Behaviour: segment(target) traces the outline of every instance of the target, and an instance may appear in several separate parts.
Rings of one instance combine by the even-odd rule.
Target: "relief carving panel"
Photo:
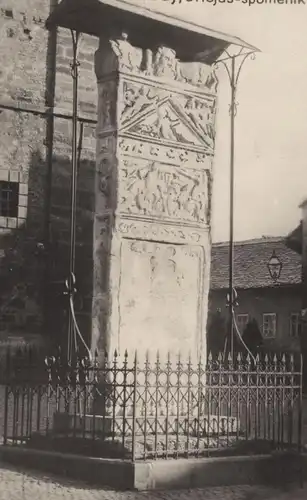
[[[198,247],[182,246],[135,240],[123,240],[121,255],[121,266],[124,271],[121,278],[120,293],[120,349],[138,346],[138,352],[152,349],[169,350],[173,352],[192,349],[196,347],[201,329],[201,312],[202,282],[201,278],[203,267],[202,249]]]
[[[97,126],[99,131],[112,128],[116,125],[117,94],[117,84],[115,80],[111,80],[107,81],[98,83],[98,122]]]
[[[110,344],[119,344],[120,348],[145,349],[158,348],[172,351],[196,349],[203,333],[207,305],[203,288],[208,289],[208,274],[205,269],[204,256],[208,254],[210,245],[209,236],[211,179],[211,169],[215,143],[216,79],[211,67],[197,63],[182,63],[172,49],[162,46],[153,51],[131,45],[127,34],[112,40],[101,40],[95,63],[99,92],[97,139],[96,186],[94,261],[94,296],[93,319],[96,326],[97,338],[107,337]]]
[[[108,270],[109,266],[108,261],[110,252],[111,238],[111,225],[109,217],[101,217],[97,216],[95,219],[95,231],[93,259],[94,263],[94,294],[98,295],[106,291],[108,286]]]
[[[192,229],[194,228],[176,226],[176,225],[152,223],[147,223],[143,221],[135,220],[134,221],[123,219],[117,223],[116,230],[124,236],[126,235],[130,237],[141,239],[150,240],[179,243],[192,244],[197,244],[205,247],[208,243],[208,232]]]
[[[152,144],[149,142],[142,142],[139,140],[131,138],[121,137],[118,144],[120,155],[126,156],[139,157],[150,159],[154,161],[158,160],[161,162],[170,164],[183,166],[188,169],[191,168],[202,168],[206,170],[211,170],[212,166],[212,155],[206,153],[193,151],[177,147],[171,147],[160,144]]]
[[[115,206],[116,206],[116,163],[116,139],[112,136],[106,136],[108,137],[98,138],[96,168],[96,205],[95,210],[97,214],[101,214]]]
[[[120,195],[120,212],[159,219],[179,220],[185,222],[204,224],[208,223],[208,175],[206,171],[193,169],[186,170],[179,167],[172,167],[161,163],[135,159],[124,159],[120,171],[119,191]]]
[[[196,95],[173,92],[140,82],[125,81],[122,84],[122,91],[123,99],[120,105],[120,127],[121,133],[139,135],[164,142],[172,142],[177,145],[195,146],[204,149],[213,154],[215,135],[214,131],[215,109],[215,99],[209,96],[203,97]]]
[[[146,49],[140,47],[136,47],[131,44],[127,33],[123,33],[120,37],[108,40],[103,37],[100,40],[100,46],[95,55],[95,69],[98,80],[102,79],[105,75],[117,70],[121,72],[152,77],[159,79],[175,81],[197,87],[207,92],[216,93],[218,82],[214,69],[209,65],[199,62],[186,63],[181,61],[177,58],[176,51],[168,47],[161,45],[156,50]]]
[[[143,49],[132,46],[128,39],[128,34],[123,32],[121,38],[114,40],[110,40],[110,44],[112,49],[114,53],[117,58],[118,64],[118,69],[121,71],[127,71],[134,72],[138,73],[141,69],[143,58]]]

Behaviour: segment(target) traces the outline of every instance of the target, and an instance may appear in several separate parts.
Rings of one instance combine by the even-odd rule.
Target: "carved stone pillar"
[[[136,48],[129,43],[127,35],[123,34],[120,39],[109,40],[102,38],[95,56],[95,67],[98,84],[97,166],[94,258],[95,279],[94,288],[92,347],[112,351],[116,348],[121,353],[138,349],[142,355],[146,350],[160,350],[161,354],[167,351],[205,355],[207,310],[210,266],[210,233],[212,166],[214,151],[216,96],[217,80],[210,66],[199,63],[184,63],[178,60],[174,51],[166,47],[160,47],[155,51]]]

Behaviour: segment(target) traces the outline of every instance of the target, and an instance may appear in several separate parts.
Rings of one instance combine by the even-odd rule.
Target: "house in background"
[[[301,256],[295,251],[287,246],[285,238],[264,237],[260,239],[249,240],[235,243],[234,250],[234,287],[237,293],[237,304],[235,308],[235,316],[241,335],[250,319],[256,319],[264,340],[264,347],[269,350],[298,351],[300,347],[299,339],[301,324],[302,296],[302,269]],[[219,311],[226,321],[228,317],[227,297],[229,284],[229,243],[217,243],[212,246],[211,275],[211,281],[209,301],[209,317]],[[282,264],[282,269],[277,284],[272,280],[268,268],[268,263],[274,251]]]
[[[300,204],[300,208],[302,212],[302,218],[299,225],[288,235],[286,243],[289,248],[298,254],[302,264],[302,316],[301,349],[303,360],[303,379],[304,389],[306,392],[307,384],[307,199]]]

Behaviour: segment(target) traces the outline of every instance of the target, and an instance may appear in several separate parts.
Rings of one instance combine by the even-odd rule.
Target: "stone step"
[[[131,434],[133,429],[133,416],[131,415],[116,417],[115,419],[109,415],[74,415],[62,412],[55,412],[53,418],[53,431],[56,433],[62,433],[79,432],[101,434],[107,435],[112,432],[120,435],[123,431],[127,435]],[[239,431],[238,419],[234,417],[211,415],[207,415],[201,416],[199,425],[197,420],[193,415],[189,418],[185,415],[181,415],[178,420],[177,416],[158,416],[158,423],[159,432],[164,428],[173,429],[174,433],[186,434],[190,433],[195,435],[199,433],[202,435],[222,435],[237,434]],[[150,434],[154,433],[156,419],[155,415],[146,417],[147,433]],[[145,417],[136,416],[137,429],[143,429],[145,422]]]

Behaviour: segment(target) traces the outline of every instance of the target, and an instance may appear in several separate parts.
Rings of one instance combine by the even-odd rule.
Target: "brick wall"
[[[277,289],[244,290],[238,290],[238,304],[235,308],[236,317],[241,314],[248,314],[250,319],[255,318],[262,332],[263,313],[276,313],[277,317],[276,334],[276,339],[265,340],[264,346],[270,350],[295,351],[299,350],[299,339],[290,337],[290,317],[291,313],[300,313],[302,306],[301,292],[299,288]],[[226,320],[228,320],[228,309],[226,306],[226,299],[227,291],[210,291],[209,306],[209,314],[215,313],[219,308]]]
[[[63,281],[67,276],[69,251],[71,147],[72,82],[70,66],[72,58],[72,47],[70,31],[62,29],[49,33],[45,28],[45,21],[57,0],[0,0],[0,125],[0,180],[17,179],[22,190],[21,207],[15,220],[0,217],[0,271],[2,275],[0,290],[0,336],[14,331],[19,335],[47,331],[57,342],[65,335],[65,323],[63,291]],[[78,115],[84,121],[81,156],[78,174],[76,275],[78,279],[79,296],[77,301],[80,326],[89,332],[90,322],[92,282],[93,196],[95,155],[96,83],[93,66],[93,57],[98,41],[94,38],[82,34],[79,46],[79,98]],[[41,250],[40,242],[44,242],[46,252]]]

